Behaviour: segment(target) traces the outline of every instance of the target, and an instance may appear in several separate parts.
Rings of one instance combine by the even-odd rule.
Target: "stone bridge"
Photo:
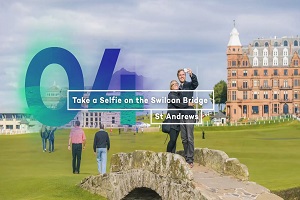
[[[248,200],[252,199],[263,200],[281,200],[283,199],[273,194],[267,189],[253,182],[248,181],[249,172],[246,166],[242,164],[235,158],[229,158],[227,154],[222,151],[204,148],[202,149],[195,149],[195,166],[191,170],[179,151],[178,154],[174,154],[163,152],[157,153],[150,151],[146,151],[138,150],[131,153],[122,153],[114,154],[111,159],[111,172],[107,174],[88,177],[81,181],[80,187],[98,195],[105,197],[110,200],[118,200],[122,199],[132,191],[137,188],[148,188],[154,191],[160,196],[162,200],[213,200],[222,199],[226,200],[243,199]]]

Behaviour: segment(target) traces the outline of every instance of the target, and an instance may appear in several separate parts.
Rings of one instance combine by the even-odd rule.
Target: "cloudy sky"
[[[233,25],[233,20],[236,19],[236,27],[239,32],[242,45],[247,45],[254,39],[260,37],[270,37],[295,36],[300,34],[299,21],[299,1],[256,1],[250,0],[238,1],[230,1],[168,0],[126,0],[120,1],[112,0],[108,1],[104,0],[85,1],[73,0],[48,0],[8,1],[0,0],[0,65],[1,69],[0,78],[0,95],[1,101],[0,112],[20,112],[26,105],[24,97],[24,86],[26,70],[30,61],[35,54],[44,48],[55,46],[64,48],[72,52],[79,62],[82,68],[86,85],[92,85],[105,48],[121,48],[121,50],[115,71],[123,68],[141,75],[156,78],[161,81],[153,83],[155,89],[168,89],[169,80],[176,79],[177,68],[190,67],[197,76],[200,81],[199,89],[212,89],[215,83],[222,79],[226,80],[226,48]],[[59,84],[67,84],[67,76],[62,68],[54,65],[46,69],[43,74],[42,83],[49,86],[54,80]]]

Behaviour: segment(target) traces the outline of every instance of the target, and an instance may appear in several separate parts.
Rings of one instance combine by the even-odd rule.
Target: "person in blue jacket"
[[[54,136],[54,132],[55,132],[57,128],[51,127],[48,132],[49,134],[49,153],[53,152],[54,150],[54,141],[55,137]]]

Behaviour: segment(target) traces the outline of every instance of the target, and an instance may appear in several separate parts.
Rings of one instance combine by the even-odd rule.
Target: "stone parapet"
[[[248,180],[249,176],[249,174],[247,166],[243,164],[241,164],[237,158],[229,158],[229,156],[224,152],[219,150],[215,150],[206,148],[196,148],[194,152],[194,162],[199,164],[210,168],[221,174],[231,175],[236,178],[242,180]],[[178,151],[177,153],[183,156],[184,152],[182,151]]]

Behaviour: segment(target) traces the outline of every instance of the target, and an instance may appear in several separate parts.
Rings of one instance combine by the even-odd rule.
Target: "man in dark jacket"
[[[110,141],[108,133],[105,131],[104,130],[104,125],[102,124],[100,124],[100,130],[95,134],[93,147],[94,153],[96,156],[98,166],[98,170],[101,176],[102,175],[107,172],[106,171],[107,156],[107,152],[110,148]]]
[[[194,124],[187,124],[190,123],[195,123],[195,119],[186,119],[184,118],[179,121],[183,124],[180,125],[181,137],[184,149],[185,158],[187,163],[192,167],[193,167],[194,157]],[[193,74],[191,69],[179,69],[177,73],[177,76],[180,82],[179,90],[194,90],[198,87],[198,83],[197,76]],[[189,116],[193,115],[195,116],[196,114],[195,110],[181,110],[181,114],[184,115],[189,115]],[[188,92],[182,92],[182,98],[185,98],[192,99],[193,95],[192,91]],[[187,82],[186,79],[186,73],[188,73],[191,79],[191,82]],[[186,109],[193,109],[193,106],[190,106]]]

